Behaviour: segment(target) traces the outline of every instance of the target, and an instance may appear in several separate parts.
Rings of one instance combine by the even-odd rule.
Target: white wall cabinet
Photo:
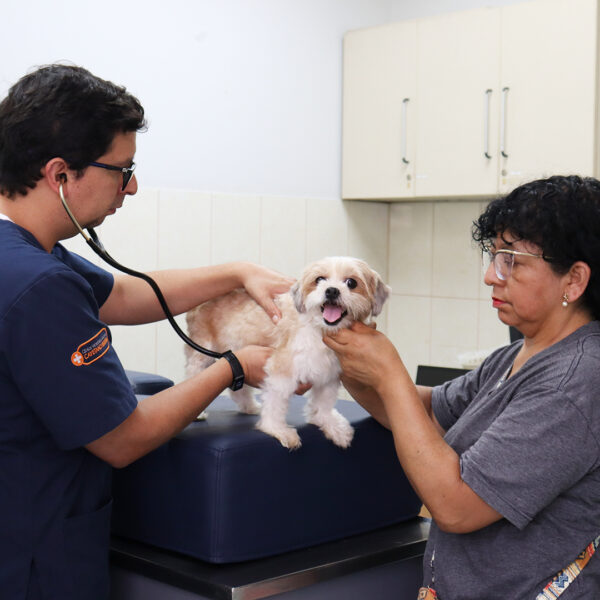
[[[417,91],[416,121],[417,141],[415,195],[420,196],[466,196],[494,192],[497,186],[498,156],[493,150],[497,145],[497,128],[493,125],[498,106],[497,92],[500,67],[500,19],[497,11],[484,9],[462,13],[457,13],[420,21],[418,26],[417,59],[418,86]]]
[[[502,50],[501,87],[506,88],[505,157],[501,156],[499,188],[501,192],[513,188],[524,180],[557,173],[564,174],[577,173],[587,175],[598,175],[595,163],[595,151],[598,135],[596,120],[597,101],[597,67],[598,63],[597,32],[598,28],[596,0],[543,0],[527,4],[507,6],[502,9]]]
[[[348,194],[355,197],[398,198],[414,196],[415,135],[413,110],[416,93],[416,21],[408,21],[392,25],[356,31],[346,36],[344,43],[344,87],[343,110],[344,131],[343,142],[343,195]]]
[[[398,199],[448,197],[484,197],[511,189],[523,181],[556,173],[596,174],[597,148],[597,0],[540,0],[498,8],[474,10],[347,33],[344,42],[344,101],[342,197],[349,199]]]

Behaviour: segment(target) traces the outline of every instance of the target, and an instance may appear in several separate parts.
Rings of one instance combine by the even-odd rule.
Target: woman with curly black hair
[[[383,424],[391,429],[401,464],[433,518],[424,561],[424,585],[418,597],[446,600],[577,598],[598,599],[600,593],[600,488],[600,256],[600,182],[591,178],[557,176],[525,184],[506,196],[492,201],[473,226],[473,239],[479,243],[487,263],[484,280],[491,289],[492,303],[501,321],[519,330],[524,338],[491,354],[478,369],[436,388],[415,387],[391,342],[379,333],[360,324],[325,340],[340,357],[347,389]]]

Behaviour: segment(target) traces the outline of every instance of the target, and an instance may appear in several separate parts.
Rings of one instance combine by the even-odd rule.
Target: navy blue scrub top
[[[9,221],[0,220],[0,597],[15,600],[36,598],[106,600],[108,596],[108,551],[111,504],[111,467],[82,447],[118,426],[132,413],[138,403],[112,345],[110,331],[98,316],[99,308],[110,294],[114,281],[112,275],[58,245],[48,254],[30,233]]]

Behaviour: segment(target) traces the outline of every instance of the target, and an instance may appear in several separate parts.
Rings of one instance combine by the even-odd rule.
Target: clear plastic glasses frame
[[[494,266],[494,270],[496,275],[500,280],[504,281],[510,277],[513,268],[515,256],[526,256],[536,258],[547,258],[540,254],[536,254],[506,249],[493,250],[491,249],[485,249],[483,252],[483,260],[484,274],[492,263]]]

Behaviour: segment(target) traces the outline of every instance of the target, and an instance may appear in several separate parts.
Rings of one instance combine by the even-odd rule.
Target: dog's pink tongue
[[[340,319],[342,314],[342,310],[340,306],[332,305],[324,305],[323,316],[327,322],[332,323]]]

